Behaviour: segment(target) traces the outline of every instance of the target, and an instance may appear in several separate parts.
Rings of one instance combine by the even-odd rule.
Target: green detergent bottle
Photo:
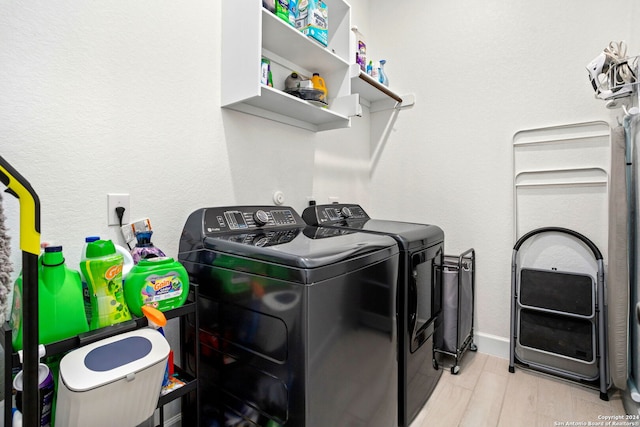
[[[183,305],[187,299],[189,288],[189,281],[187,272],[181,264],[170,257],[143,258],[130,271],[124,286],[126,301],[132,313],[139,317],[143,315],[142,306],[149,305],[161,311],[166,311]]]
[[[131,315],[124,298],[122,273],[124,260],[122,254],[116,252],[115,246],[111,240],[98,240],[87,243],[86,258],[80,262],[80,268],[87,283],[91,305],[91,316],[90,329],[92,330],[131,320]]]
[[[84,308],[82,289],[82,285],[79,272],[66,267],[61,245],[45,247],[44,254],[39,257],[38,286],[39,344],[48,344],[71,337],[89,330]],[[16,281],[16,285],[14,289],[13,308],[11,318],[11,322],[14,332],[12,343],[15,350],[22,350],[23,325],[22,320],[22,274]]]

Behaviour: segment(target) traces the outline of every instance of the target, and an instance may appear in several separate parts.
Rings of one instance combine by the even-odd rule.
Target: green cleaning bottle
[[[45,247],[44,254],[39,257],[38,288],[39,344],[47,344],[71,337],[89,330],[84,308],[82,290],[82,285],[79,272],[66,267],[61,245]],[[23,332],[22,315],[22,274],[16,281],[11,319],[12,327],[15,331],[12,342],[15,351],[22,349],[22,336]]]
[[[91,316],[90,329],[92,330],[131,320],[131,315],[124,298],[122,273],[124,260],[123,255],[116,252],[115,246],[111,240],[99,240],[92,242],[88,242],[86,249],[86,258],[80,262],[80,268],[88,286],[91,305]]]
[[[189,281],[188,274],[182,264],[169,257],[143,258],[132,268],[127,277],[124,287],[126,301],[132,313],[139,317],[143,315],[142,306],[148,305],[161,311],[166,311],[183,305],[187,299],[189,288]]]

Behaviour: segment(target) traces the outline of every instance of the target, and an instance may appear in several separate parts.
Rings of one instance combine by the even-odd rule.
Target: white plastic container
[[[56,411],[56,424],[69,427],[134,427],[151,417],[157,405],[170,348],[165,338],[156,330],[145,328],[105,339],[70,352],[60,361],[59,381]]]

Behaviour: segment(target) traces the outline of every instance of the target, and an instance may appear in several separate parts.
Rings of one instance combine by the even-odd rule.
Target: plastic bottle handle
[[[323,78],[319,76],[315,75],[312,77],[312,81],[315,89],[319,89],[323,92],[325,96],[327,95],[327,91],[325,83]]]

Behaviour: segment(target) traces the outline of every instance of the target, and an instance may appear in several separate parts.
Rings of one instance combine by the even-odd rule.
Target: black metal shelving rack
[[[40,427],[38,372],[39,357],[38,350],[39,325],[38,290],[38,259],[40,252],[40,200],[30,183],[0,155],[0,182],[7,187],[6,192],[16,197],[20,204],[20,246],[22,253],[23,297],[23,359],[22,364],[23,376],[23,427]],[[188,302],[183,306],[164,313],[167,319],[180,318],[181,353],[181,361],[187,360],[184,338],[188,315],[194,314],[195,339],[192,343],[196,357],[193,369],[194,375],[190,377],[177,366],[177,373],[187,380],[185,385],[159,398],[160,425],[164,424],[163,406],[178,398],[183,397],[182,414],[185,415],[185,406],[190,408],[189,415],[196,418],[190,425],[199,426],[200,405],[199,386],[199,334],[198,305],[199,292],[197,284],[192,284]],[[118,334],[148,326],[147,318],[139,318],[45,345],[46,356],[59,355],[74,349]],[[7,322],[0,329],[0,343],[5,351],[4,375],[5,407],[3,418],[5,427],[12,427],[12,385],[13,369],[20,366],[19,355],[12,349],[12,330]],[[195,401],[188,399],[190,394],[195,394]]]
[[[91,343],[126,332],[143,328],[148,326],[148,320],[143,317],[85,333],[57,342],[45,345],[46,356],[52,356],[59,355]],[[164,426],[164,414],[163,407],[170,402],[184,397],[182,410],[184,414],[185,407],[191,407],[197,419],[195,425],[199,426],[199,405],[198,380],[199,358],[195,358],[195,375],[190,375],[179,366],[175,366],[175,373],[185,384],[165,395],[160,396],[158,403],[160,422],[159,426]],[[0,344],[5,350],[5,361],[4,365],[5,375],[4,394],[5,392],[4,426],[12,427],[11,411],[12,383],[11,379],[15,369],[20,366],[19,354],[12,351],[12,331],[8,323],[4,323],[0,333]],[[180,335],[182,343],[188,323],[185,316],[192,314],[195,320],[194,327],[195,331],[199,329],[197,312],[198,306],[198,285],[194,284],[190,287],[189,300],[181,307],[164,312],[164,316],[168,319],[181,318]],[[195,393],[194,403],[188,404],[186,399],[190,393]],[[186,361],[186,350],[182,344],[181,349],[181,361]],[[195,354],[199,356],[199,340],[195,339],[193,343],[195,347]]]

